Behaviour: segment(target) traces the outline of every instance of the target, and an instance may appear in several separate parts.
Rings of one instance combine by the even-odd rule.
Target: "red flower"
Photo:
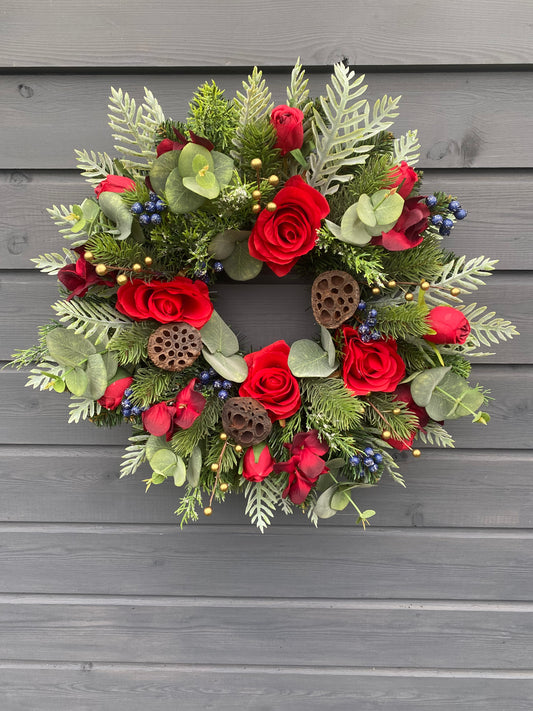
[[[410,411],[417,417],[418,423],[418,429],[422,429],[426,426],[430,419],[425,409],[417,405],[413,400],[409,384],[400,384],[396,389],[394,393],[394,399],[406,403]],[[416,435],[416,430],[414,430],[407,439],[399,439],[391,438],[387,440],[390,445],[400,451],[410,449]]]
[[[83,297],[91,286],[98,285],[112,286],[115,282],[98,276],[94,266],[83,257],[83,249],[77,248],[73,250],[80,255],[76,262],[71,264],[67,264],[58,271],[57,278],[64,285],[67,290],[71,292],[67,299],[68,302],[73,296]]]
[[[418,246],[423,240],[422,233],[427,229],[430,212],[425,202],[420,202],[426,200],[422,195],[405,200],[402,213],[393,228],[387,232],[382,232],[381,236],[372,238],[372,244],[381,246],[390,251],[400,251],[412,248]]]
[[[394,166],[389,173],[388,177],[389,183],[384,187],[391,188],[396,187],[398,188],[397,192],[402,198],[407,199],[419,177],[415,170],[408,165],[404,160],[398,165]]]
[[[214,146],[212,142],[205,138],[198,136],[191,131],[189,131],[190,137],[190,141],[180,132],[175,128],[172,129],[177,139],[175,142],[168,138],[163,139],[156,147],[156,152],[158,157],[164,153],[175,150],[181,150],[189,143],[194,143],[206,147],[209,151],[213,150]]]
[[[192,379],[189,383],[176,397],[175,401],[171,406],[164,402],[152,406],[142,414],[143,427],[152,435],[159,436],[165,435],[169,441],[177,428],[188,429],[201,414],[205,406],[205,397],[200,393],[194,390],[196,379]]]
[[[297,412],[301,405],[301,399],[298,383],[288,368],[288,356],[291,349],[286,342],[279,340],[260,350],[246,355],[245,360],[248,366],[248,376],[239,389],[239,396],[255,398],[265,407],[271,420],[274,421],[286,418]]]
[[[282,156],[293,150],[301,148],[303,144],[303,122],[304,114],[300,109],[291,107],[284,105],[279,105],[272,110],[270,121],[276,131],[277,137],[274,147],[279,148]]]
[[[462,312],[450,306],[439,306],[430,310],[427,319],[428,325],[437,333],[424,335],[423,338],[430,342],[438,344],[464,344],[470,334],[471,328],[469,322]]]
[[[193,281],[187,277],[177,276],[172,281],[162,282],[155,280],[148,282],[139,279],[135,279],[118,288],[116,308],[122,313],[135,320],[153,319],[161,323],[185,322],[197,328],[201,328],[211,317],[213,309],[206,284],[201,281]]]
[[[343,326],[344,344],[343,379],[348,389],[352,391],[354,395],[367,395],[371,392],[393,392],[405,374],[405,365],[398,353],[396,341],[391,338],[366,343],[362,341],[357,331],[353,327]]]
[[[275,462],[271,455],[269,448],[266,444],[262,443],[249,448],[246,452],[243,458],[243,467],[242,476],[248,480],[255,482],[260,482],[270,474],[273,470]]]
[[[122,402],[125,390],[129,388],[133,382],[133,377],[125,377],[117,380],[108,385],[103,396],[97,401],[101,406],[109,410],[115,410],[120,404]]]
[[[329,213],[329,206],[326,200],[318,191],[311,187],[299,176],[292,176],[275,196],[276,209],[273,213],[263,208],[259,215],[249,238],[249,251],[252,257],[264,261],[278,277],[286,275],[296,263],[299,257],[311,251],[315,246],[321,222]]]
[[[416,430],[414,430],[408,438],[402,439],[396,439],[392,437],[387,440],[388,444],[399,451],[411,449],[414,440],[416,435]]]
[[[127,190],[133,190],[135,187],[135,181],[132,179],[127,177],[114,175],[109,175],[95,187],[95,191],[97,199],[101,193],[106,191],[110,192],[121,193]]]
[[[274,471],[279,472],[288,472],[289,478],[287,486],[282,494],[283,498],[289,497],[294,504],[300,504],[304,502],[313,486],[321,475],[329,471],[325,461],[320,457],[328,452],[329,446],[325,443],[319,441],[317,430],[296,434],[291,445],[284,445],[289,449],[291,456],[289,460],[274,465]]]

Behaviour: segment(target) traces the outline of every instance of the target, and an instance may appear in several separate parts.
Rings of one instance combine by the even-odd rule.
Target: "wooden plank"
[[[111,430],[95,427],[86,422],[75,425],[66,426],[68,398],[23,387],[26,379],[25,373],[7,370],[0,373],[3,395],[0,405],[0,417],[4,423],[3,442],[11,444],[70,444],[74,445],[95,444],[124,444],[131,431],[127,426]],[[533,369],[525,366],[478,366],[474,369],[471,380],[489,388],[494,399],[487,408],[492,418],[489,427],[472,426],[468,418],[450,423],[446,426],[456,439],[456,446],[460,448],[517,449],[529,449],[531,445],[530,435],[533,386]]]
[[[273,278],[267,283],[218,283],[214,297],[218,310],[239,335],[242,349],[249,350],[260,348],[282,338],[290,343],[300,338],[314,338],[319,333],[310,308],[310,284]],[[57,279],[37,272],[9,272],[0,272],[0,288],[2,296],[0,304],[0,330],[5,334],[0,345],[0,359],[8,360],[17,348],[23,348],[32,344],[36,337],[38,326],[51,320],[55,315],[50,306],[58,300]],[[533,315],[530,306],[533,300],[533,280],[530,273],[496,272],[479,291],[465,297],[465,301],[485,304],[500,316],[512,319],[522,336],[484,349],[495,354],[482,359],[488,363],[533,364]]]
[[[352,708],[363,711],[449,711],[453,708],[467,708],[471,711],[530,711],[533,692],[533,682],[530,676],[518,672],[512,676],[482,675],[458,676],[459,672],[444,676],[438,672],[422,674],[365,669],[352,671],[325,669],[293,670],[288,668],[258,669],[251,666],[236,669],[216,667],[161,667],[102,665],[87,662],[81,665],[51,664],[45,669],[29,664],[18,669],[15,662],[11,668],[0,669],[0,682],[3,693],[3,711],[91,711],[101,711],[105,708],[117,711],[174,711],[179,704],[180,711],[250,711],[325,711],[345,711]]]
[[[419,459],[402,456],[401,467],[406,479],[406,489],[397,485],[387,476],[378,487],[354,492],[359,508],[377,510],[373,525],[384,527],[462,527],[533,528],[533,493],[530,486],[533,455],[529,452],[504,451],[500,452],[429,450]],[[173,514],[180,492],[169,485],[154,487],[146,495],[142,479],[148,475],[144,466],[135,477],[119,480],[118,474],[121,449],[112,447],[72,447],[3,447],[0,451],[0,478],[2,482],[2,495],[0,499],[0,521],[23,522],[67,522],[173,524],[177,520]],[[201,517],[200,525],[237,524],[246,523],[243,496],[233,495],[209,518]],[[347,509],[319,526],[354,525],[354,515]],[[287,517],[280,514],[275,518],[276,525],[308,526],[307,518],[300,515]]]
[[[442,6],[435,0],[429,0],[412,12],[390,0],[371,7],[362,0],[339,0],[325,11],[323,3],[317,0],[289,4],[274,0],[266,8],[255,7],[253,12],[240,0],[229,0],[222,4],[201,0],[193,5],[177,5],[168,0],[162,0],[158,5],[156,17],[142,0],[117,0],[111,5],[98,0],[90,8],[81,0],[56,0],[52,6],[32,0],[3,8],[4,41],[0,57],[0,64],[7,67],[138,66],[188,66],[205,65],[227,67],[252,64],[290,65],[298,55],[308,64],[327,64],[345,57],[357,65],[415,65],[532,63],[531,28],[533,13],[529,3],[522,3],[518,13],[509,13],[504,2],[484,3],[480,0],[473,0],[466,6],[458,0],[450,0],[446,7],[447,17],[457,19],[444,41],[435,43],[438,19],[442,19]],[[153,29],[157,34],[157,41],[147,41],[146,32]],[[402,37],[400,52],[397,37]]]
[[[72,605],[61,596],[51,604],[0,604],[0,630],[2,637],[2,657],[31,661],[67,659],[71,662],[94,660],[117,662],[188,664],[246,665],[252,658],[255,665],[285,665],[320,666],[326,659],[329,667],[348,665],[358,667],[394,667],[400,659],[403,666],[418,668],[431,664],[432,668],[505,669],[525,669],[530,665],[533,622],[530,610],[500,611],[491,609],[465,610],[449,604],[449,609],[427,609],[424,603],[415,603],[404,609],[367,605],[358,608],[324,601],[321,605],[294,604],[288,599],[276,604],[261,600],[259,604],[237,601],[223,604],[218,600],[197,605],[194,600],[147,603],[124,599],[123,604],[89,603]]]
[[[531,90],[531,72],[463,72],[451,71],[440,74],[420,72],[386,72],[367,75],[369,101],[385,95],[402,95],[400,114],[393,128],[397,135],[418,127],[422,148],[420,167],[425,168],[508,168],[531,167],[533,160],[533,146],[522,137],[533,132],[533,94]],[[205,70],[192,73],[166,74],[147,73],[127,75],[115,74],[43,74],[9,75],[0,78],[0,103],[3,107],[0,123],[0,169],[71,168],[75,166],[74,147],[113,152],[113,142],[107,124],[107,108],[110,86],[121,87],[141,100],[144,86],[149,87],[159,99],[167,115],[177,119],[185,118],[190,97],[198,85],[211,78],[211,72]],[[287,73],[267,75],[275,102],[286,102]],[[232,96],[241,85],[244,75],[217,75],[217,82]],[[315,96],[323,92],[329,73],[310,75],[310,89]]]
[[[442,172],[430,170],[424,172],[423,194],[428,194],[434,190],[445,189],[459,198],[469,211],[468,220],[455,230],[454,236],[446,239],[444,244],[459,253],[472,257],[485,253],[500,260],[498,268],[510,270],[533,269],[528,201],[523,199],[532,182],[529,172],[498,172],[470,170]],[[69,244],[59,233],[46,212],[46,207],[60,203],[76,203],[91,193],[91,187],[73,171],[28,171],[14,170],[0,172],[0,210],[4,217],[0,229],[0,258],[2,269],[28,269],[32,266],[29,260],[41,253],[58,250]]]
[[[519,531],[390,529],[324,528],[315,532],[310,528],[274,526],[263,536],[249,526],[187,527],[182,530],[171,526],[112,526],[60,524],[3,524],[2,529],[0,593],[20,593],[143,595],[288,598],[382,599],[463,600],[522,600],[533,583],[533,554],[531,532]]]

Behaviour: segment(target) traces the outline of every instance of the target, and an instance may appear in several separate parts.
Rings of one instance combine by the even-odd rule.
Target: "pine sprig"
[[[392,394],[384,393],[372,393],[366,397],[367,407],[365,413],[365,419],[368,426],[381,431],[384,429],[390,430],[395,439],[406,439],[417,429],[419,424],[417,416],[407,407],[406,403],[394,399]],[[400,409],[400,414],[394,414],[393,409]]]
[[[214,144],[215,150],[226,153],[231,146],[239,117],[235,105],[224,98],[224,91],[219,89],[213,79],[211,83],[206,82],[196,90],[190,103],[190,117],[187,125],[195,134],[207,138]]]
[[[193,487],[187,483],[185,493],[181,499],[177,510],[174,512],[176,516],[181,517],[180,528],[191,521],[198,521],[198,513],[197,509],[202,507],[202,493],[200,487]]]
[[[316,427],[320,432],[323,427],[333,426],[339,431],[346,431],[358,426],[362,419],[364,408],[361,402],[348,391],[342,380],[334,378],[323,379],[315,378],[307,378],[300,381],[300,388],[304,405],[307,414],[308,424],[312,427]]]
[[[140,244],[127,240],[117,241],[112,235],[102,232],[94,235],[87,241],[87,249],[93,253],[95,262],[100,262],[118,268],[130,269],[132,265],[137,262],[141,264],[146,252]]]
[[[411,303],[387,304],[379,308],[378,313],[379,328],[382,333],[395,339],[404,338],[408,335],[416,337],[421,337],[430,331],[426,318],[429,312],[429,308],[423,304]]]
[[[129,398],[133,405],[144,407],[175,397],[178,391],[190,381],[191,377],[191,373],[189,369],[179,372],[173,372],[164,370],[156,367],[150,364],[147,364],[142,367],[136,368],[134,381],[131,386],[132,394]]]
[[[416,247],[398,252],[390,252],[383,249],[383,265],[386,272],[396,281],[418,282],[423,278],[435,284],[442,273],[443,269],[447,269],[451,258],[443,251],[438,238],[434,235],[426,234],[422,243]]]
[[[216,426],[219,421],[222,408],[222,402],[219,398],[215,397],[207,400],[205,407],[202,413],[188,429],[178,431],[173,437],[171,441],[171,447],[178,455],[184,458],[189,457],[194,447],[198,445],[209,435],[211,430]]]
[[[146,360],[148,356],[147,351],[148,340],[150,335],[157,327],[157,322],[150,322],[133,323],[129,328],[123,329],[113,336],[108,345],[107,349],[116,353],[120,365],[138,365],[142,360]]]

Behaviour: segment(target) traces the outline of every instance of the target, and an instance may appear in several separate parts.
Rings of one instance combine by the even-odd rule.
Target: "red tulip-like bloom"
[[[317,429],[306,432],[300,433],[295,436],[291,445],[285,445],[289,450],[291,456],[289,460],[274,465],[274,471],[279,472],[288,472],[289,478],[287,486],[282,494],[283,498],[289,497],[292,502],[297,505],[304,502],[319,476],[329,471],[325,461],[320,457],[328,452],[329,446],[324,442],[319,442]]]

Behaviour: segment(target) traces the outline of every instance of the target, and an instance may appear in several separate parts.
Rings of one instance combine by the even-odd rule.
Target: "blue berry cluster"
[[[162,220],[160,213],[167,208],[166,204],[153,192],[150,192],[148,201],[143,204],[140,202],[135,202],[131,208],[131,212],[139,217],[139,222],[144,226],[152,225],[153,226],[161,224]]]
[[[367,473],[371,474],[375,474],[378,472],[379,466],[383,461],[383,455],[379,452],[375,452],[373,448],[369,446],[365,447],[361,456],[354,456],[350,457],[349,462],[356,470],[359,477],[363,478]]]
[[[213,368],[208,369],[210,370],[202,371],[199,376],[200,383],[205,387],[212,387],[219,392],[216,393],[221,400],[226,400],[230,395],[230,391],[233,386],[233,382],[221,378]]]
[[[149,406],[140,407],[132,404],[129,399],[133,393],[132,388],[127,388],[124,392],[123,399],[121,403],[122,413],[125,418],[141,415],[143,411],[147,410]]]
[[[380,340],[381,334],[377,327],[377,317],[378,313],[375,308],[368,309],[368,312],[365,321],[357,327],[361,340],[367,343],[371,341],[375,341]],[[357,307],[357,311],[364,311],[367,307],[366,302],[360,301]]]
[[[210,284],[210,279],[207,273],[207,266],[205,262],[203,262],[199,265],[199,269],[194,273],[194,278],[199,279],[203,281],[207,284]],[[221,273],[224,269],[222,262],[218,261],[213,262],[213,271],[216,273]]]
[[[431,225],[439,227],[439,234],[442,236],[449,236],[454,225],[453,220],[440,214],[434,214],[430,219]],[[457,220],[461,220],[465,219],[468,213],[460,204],[457,200],[451,200],[448,206],[449,212],[453,214]],[[425,199],[426,205],[430,208],[434,208],[438,201],[436,195],[430,195]]]

